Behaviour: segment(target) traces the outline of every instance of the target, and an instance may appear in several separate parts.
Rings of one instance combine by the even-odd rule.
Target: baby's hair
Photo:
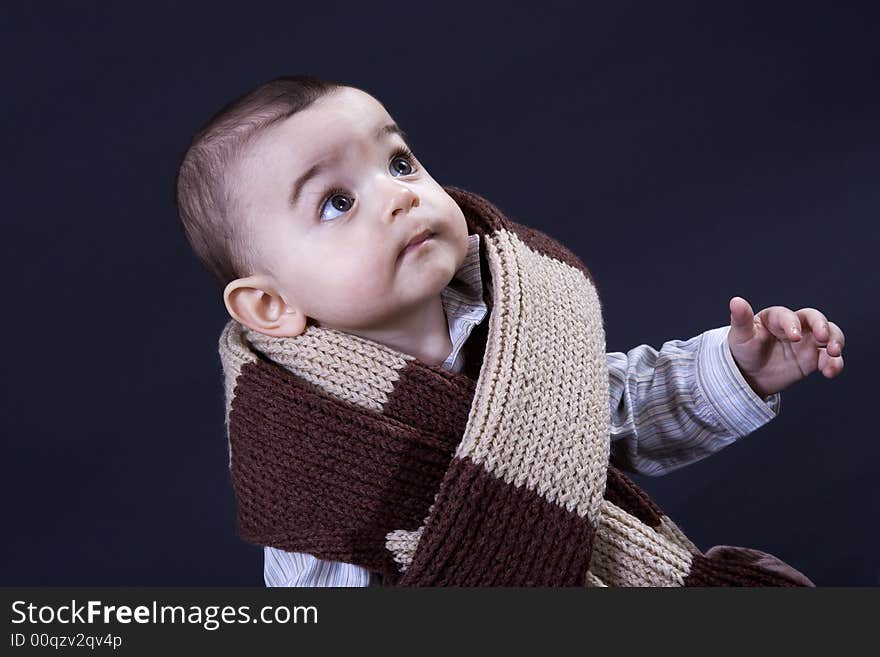
[[[295,75],[275,78],[229,102],[214,114],[196,133],[181,160],[174,192],[175,200],[186,237],[201,263],[207,268],[222,290],[231,281],[251,274],[254,262],[253,250],[245,238],[244,218],[239,211],[235,196],[235,182],[230,175],[245,147],[266,129],[308,107],[317,100],[348,85],[307,75]]]

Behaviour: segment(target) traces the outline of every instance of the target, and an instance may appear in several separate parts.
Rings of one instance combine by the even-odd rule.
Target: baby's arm
[[[659,352],[648,345],[641,345],[626,352],[607,352],[611,401],[611,463],[625,471],[654,476],[662,475],[709,456],[754,431],[778,414],[781,400],[779,393],[761,399],[747,383],[732,357],[727,339],[729,325],[707,331],[686,341],[674,340],[664,343]]]

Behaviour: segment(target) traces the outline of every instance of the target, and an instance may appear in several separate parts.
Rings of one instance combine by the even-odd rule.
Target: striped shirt
[[[674,340],[664,343],[658,352],[648,345],[640,345],[626,352],[610,352],[606,354],[610,385],[611,433],[610,457],[613,465],[623,470],[650,476],[659,476],[700,460],[756,430],[778,414],[781,400],[779,393],[761,399],[746,382],[733,359],[727,341],[729,325],[707,331],[686,341]],[[474,328],[485,318],[487,307],[483,299],[479,255],[479,234],[470,234],[466,259],[441,294],[453,347],[442,367],[459,373],[464,365],[462,347]],[[317,586],[356,587],[382,584],[382,577],[358,565],[321,560],[309,554],[289,552],[264,546],[264,579],[267,586]],[[487,281],[490,295],[492,281]]]

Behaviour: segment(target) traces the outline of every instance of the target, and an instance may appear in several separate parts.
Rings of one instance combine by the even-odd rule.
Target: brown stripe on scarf
[[[588,519],[549,502],[532,490],[505,483],[469,460],[454,458],[450,466],[450,471],[436,503],[438,516],[434,520],[440,530],[424,536],[415,560],[410,564],[400,583],[404,585],[435,586],[479,586],[483,585],[510,586],[569,586],[582,585],[588,562],[593,532]]]
[[[713,553],[711,549],[705,557],[700,555],[694,555],[690,573],[684,582],[684,586],[761,587],[771,586],[778,587],[812,587],[814,583],[798,571],[771,555],[756,550],[731,546],[729,551]]]
[[[426,514],[449,463],[455,443],[448,431],[445,435],[413,427],[384,414],[362,409],[324,394],[319,388],[262,359],[242,365],[230,416],[232,447],[232,480],[238,496],[238,529],[245,540],[290,551],[310,552],[324,559],[348,561],[352,555],[369,555],[365,565],[379,572],[395,573],[397,569],[389,555],[377,549],[390,529],[418,527]],[[288,527],[297,527],[297,532],[287,533]]]
[[[474,382],[440,367],[421,368],[408,364],[399,371],[399,378],[383,408],[383,414],[412,427],[436,436],[448,447],[451,454],[461,437],[461,429],[467,421],[475,389]]]

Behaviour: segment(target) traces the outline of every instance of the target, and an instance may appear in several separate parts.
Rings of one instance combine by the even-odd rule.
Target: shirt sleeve
[[[745,380],[730,352],[727,337],[730,327],[726,326],[707,331],[686,341],[675,340],[664,343],[659,351],[648,345],[641,345],[626,352],[607,352],[610,387],[611,422],[611,463],[622,470],[650,476],[659,476],[707,457],[757,429],[778,415],[781,402],[780,392],[761,399]]]
[[[321,560],[309,554],[285,551],[264,545],[264,579],[267,587],[363,587],[380,584],[379,578],[363,567],[347,563]]]

